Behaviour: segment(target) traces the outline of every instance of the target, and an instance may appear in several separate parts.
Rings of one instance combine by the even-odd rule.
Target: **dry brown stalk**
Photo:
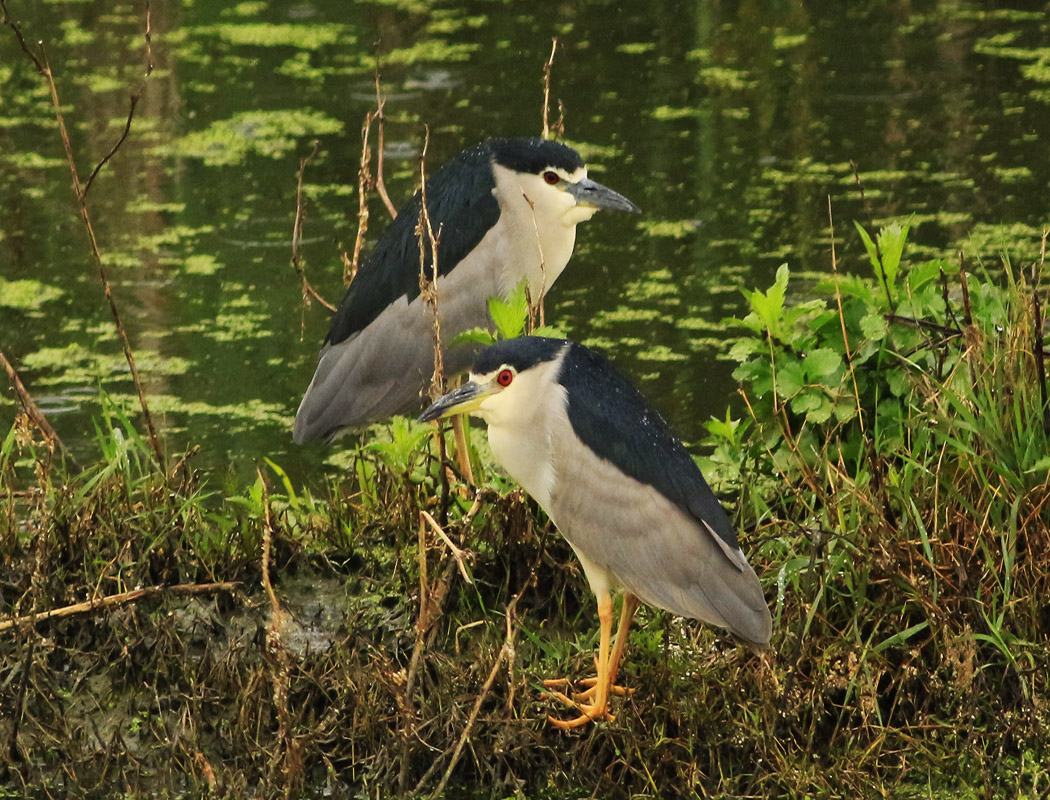
[[[232,590],[240,585],[238,581],[201,584],[183,584],[163,586],[151,586],[90,600],[51,610],[19,617],[0,620],[0,632],[13,628],[42,622],[52,619],[76,615],[120,606],[167,595],[182,596],[190,596]]]
[[[158,435],[147,403],[128,337],[112,294],[105,268],[100,253],[91,218],[86,201],[86,191],[80,181],[72,148],[52,71],[41,44],[41,57],[37,58],[29,49],[16,23],[11,20],[8,12],[6,0],[0,0],[0,6],[4,13],[4,23],[13,29],[23,50],[32,60],[38,72],[46,78],[72,178],[73,189],[81,216],[88,235],[92,253],[131,374],[147,426],[151,445],[160,465],[164,467],[164,458]],[[116,146],[103,160],[103,164],[110,158],[123,141],[122,136]],[[149,12],[147,6],[147,48],[150,53],[149,22]]]
[[[426,510],[420,509],[421,516],[439,536],[449,549],[456,562],[459,571],[465,582],[472,585],[473,581],[466,569],[465,560],[470,556],[469,552],[455,545],[442,528],[433,517]]]
[[[416,722],[413,707],[412,695],[425,643],[425,635],[430,625],[431,608],[427,574],[426,545],[426,526],[422,516],[419,521],[417,537],[420,581],[419,596],[420,597],[414,646],[406,674],[406,679],[401,710],[403,714],[401,759],[398,782],[398,796],[404,796],[407,787],[411,738],[415,735]]]
[[[282,643],[281,628],[284,614],[277,599],[270,576],[270,562],[273,528],[267,484],[263,478],[261,469],[256,469],[262,487],[264,516],[261,563],[261,576],[263,585],[271,604],[271,619],[267,631],[266,642],[267,650],[275,660],[276,666],[272,676],[274,704],[278,721],[278,739],[284,752],[279,775],[284,779],[285,798],[290,798],[294,793],[302,768],[302,758],[299,743],[292,733],[293,724],[288,702],[291,671],[292,667],[287,648]],[[277,779],[277,759],[276,754],[270,765]]]
[[[344,265],[344,284],[349,285],[355,276],[360,265],[360,258],[367,230],[369,217],[368,198],[368,192],[371,181],[370,169],[371,153],[369,142],[371,127],[374,117],[372,112],[368,112],[365,116],[362,128],[362,147],[359,164],[359,194],[358,227],[352,257],[349,263]]]
[[[829,228],[831,245],[831,264],[832,272],[835,277],[834,285],[837,307],[844,343],[846,363],[849,368],[854,390],[859,424],[863,435],[864,429],[864,420],[861,402],[847,334],[846,323],[844,317],[841,293],[838,281],[837,264],[835,245],[834,227],[831,196],[828,195]]]
[[[391,201],[385,185],[384,168],[385,130],[385,117],[384,113],[385,99],[382,95],[378,56],[377,55],[375,74],[376,98],[376,110],[366,113],[362,127],[362,148],[359,163],[359,197],[358,226],[352,257],[342,256],[344,267],[344,284],[350,285],[360,266],[360,258],[366,235],[370,213],[368,205],[368,192],[375,188],[393,220],[397,215],[396,209]],[[371,174],[371,150],[369,142],[373,122],[377,122],[377,173],[374,179]]]
[[[1032,264],[1033,340],[1033,348],[1036,364],[1042,412],[1042,422],[1045,431],[1050,435],[1050,400],[1048,396],[1047,377],[1045,361],[1043,319],[1038,288],[1040,276],[1045,263],[1047,240],[1050,235],[1050,229],[1044,230],[1041,241],[1040,258],[1038,264]]]
[[[304,215],[304,209],[302,193],[305,168],[318,152],[319,142],[315,140],[309,155],[300,159],[297,176],[296,211],[293,227],[291,264],[302,281],[302,292],[304,300],[308,297],[312,297],[332,313],[336,312],[336,307],[323,298],[311,285],[305,275],[305,268],[300,255],[299,246],[302,236],[302,226]]]
[[[0,348],[0,364],[7,374],[13,388],[27,415],[32,422],[42,433],[49,446],[52,450],[56,444],[72,462],[71,457],[57,433],[50,424],[41,410],[34,401],[22,382],[17,372],[6,357],[4,353]]]
[[[530,208],[535,237],[537,245],[541,276],[541,283],[535,304],[533,304],[530,293],[528,297],[528,317],[526,334],[532,334],[538,317],[540,327],[545,324],[544,300],[546,287],[545,259],[533,202],[523,191],[523,197]]]
[[[552,46],[549,58],[545,64],[543,69],[544,75],[544,84],[542,118],[543,125],[542,136],[545,139],[551,139],[552,128],[549,123],[549,105],[551,78],[552,67],[558,43],[557,37],[552,37]],[[560,118],[553,129],[555,139],[563,132],[562,127],[564,127]],[[559,109],[561,109],[561,104],[559,100]]]
[[[419,283],[421,295],[433,312],[434,350],[434,370],[431,382],[431,398],[441,397],[445,389],[443,362],[443,353],[438,303],[437,282],[439,275],[438,250],[441,232],[440,228],[435,232],[430,218],[427,200],[426,187],[425,161],[429,143],[429,126],[425,126],[424,144],[420,156],[420,191],[421,195],[420,216],[416,231],[419,243]],[[431,256],[431,276],[426,275],[426,256],[428,244]]]
[[[434,798],[442,795],[452,773],[460,758],[478,717],[482,706],[493,685],[502,665],[506,662],[508,671],[509,695],[507,708],[509,709],[514,694],[513,679],[513,665],[515,657],[516,619],[516,607],[524,593],[535,581],[536,569],[541,562],[544,551],[544,544],[542,540],[531,568],[529,576],[516,594],[506,606],[505,615],[505,636],[503,644],[476,699],[463,730],[456,744],[440,781],[429,797]],[[427,781],[440,763],[440,759],[436,759],[416,785],[414,793],[419,794]]]
[[[153,63],[151,41],[151,12],[149,0],[145,2],[145,31],[144,35],[146,46],[146,72],[136,91],[131,95],[129,111],[123,132],[112,148],[95,167],[84,187],[83,193],[85,197],[89,192],[95,178],[103,167],[117,151],[126,139],[130,131],[134,113],[154,67]]]
[[[385,185],[384,172],[385,124],[384,106],[385,102],[381,90],[381,79],[378,56],[377,54],[375,74],[376,100],[377,107],[374,118],[378,120],[377,135],[377,172],[375,180],[375,187],[386,208],[392,220],[397,217],[397,211],[389,196]]]

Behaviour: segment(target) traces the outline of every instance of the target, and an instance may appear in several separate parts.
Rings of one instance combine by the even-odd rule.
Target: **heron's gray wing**
[[[358,427],[398,414],[418,411],[430,383],[434,366],[434,321],[432,309],[418,296],[410,302],[402,295],[388,306],[365,328],[347,339],[328,345],[323,349],[313,378],[299,406],[293,429],[293,440],[299,443],[330,437],[341,429]],[[467,368],[477,350],[477,345],[447,345],[456,334],[468,328],[491,325],[486,299],[497,292],[497,277],[489,264],[478,258],[467,258],[458,270],[438,279],[438,306],[441,320],[445,374],[451,376]]]
[[[574,344],[564,359],[559,381],[567,388],[568,416],[552,436],[551,447],[557,476],[549,510],[563,534],[582,555],[644,601],[685,616],[695,617],[723,626],[747,641],[763,645],[770,639],[771,621],[760,583],[737,544],[736,535],[722,507],[684,447],[639,393],[596,353]]]
[[[761,645],[769,642],[772,622],[759,580],[739,549],[732,549],[651,486],[625,476],[609,462],[595,456],[589,449],[577,450],[563,440],[555,445],[557,478],[548,510],[562,533],[580,555],[606,574],[608,581],[636,594],[642,601],[686,617],[697,618],[725,628],[746,641]]]
[[[336,345],[366,328],[389,306],[403,296],[410,304],[419,294],[419,241],[416,233],[421,207],[421,193],[417,192],[398,214],[364,262],[334,316],[325,344]],[[428,213],[435,232],[440,229],[438,252],[438,275],[446,275],[479,243],[486,233],[499,220],[500,208],[493,193],[494,183],[490,162],[491,154],[487,144],[481,144],[465,151],[439,168],[427,182]],[[431,260],[428,253],[426,265],[429,274]]]

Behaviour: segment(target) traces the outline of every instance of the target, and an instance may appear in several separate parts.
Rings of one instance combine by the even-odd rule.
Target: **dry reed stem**
[[[386,101],[381,92],[381,79],[379,59],[377,53],[375,75],[376,99],[377,106],[374,118],[378,120],[377,135],[377,172],[374,183],[376,189],[392,220],[397,218],[397,211],[389,196],[385,185],[384,170],[385,124],[384,106]]]
[[[865,428],[862,408],[856,376],[853,364],[853,359],[848,338],[842,303],[842,298],[838,278],[833,216],[831,195],[828,195],[828,206],[829,228],[831,247],[831,267],[834,278],[835,294],[840,325],[843,338],[846,361],[852,381],[859,423],[863,435]]]
[[[0,363],[7,374],[13,388],[28,417],[43,435],[50,450],[56,445],[71,462],[75,464],[72,457],[42,411],[34,401],[22,382],[17,372],[6,357],[2,349],[0,349]]]
[[[145,31],[144,35],[146,46],[146,72],[136,91],[131,95],[130,106],[124,129],[121,135],[111,149],[95,167],[84,187],[83,193],[86,198],[95,178],[103,167],[120,148],[130,132],[133,117],[147,82],[154,68],[151,41],[151,12],[149,0],[145,1]]]
[[[426,510],[420,509],[421,516],[439,536],[449,549],[456,562],[459,571],[461,575],[466,583],[472,585],[473,581],[466,569],[465,559],[471,555],[468,551],[456,546],[433,517]]]
[[[359,163],[359,194],[358,227],[352,257],[349,263],[344,262],[344,284],[349,285],[355,277],[360,265],[360,258],[367,230],[369,217],[368,198],[368,191],[371,181],[370,171],[371,151],[369,145],[369,139],[373,117],[372,112],[368,112],[365,116],[362,128],[362,148]]]
[[[549,123],[549,103],[552,67],[558,43],[557,37],[553,37],[550,55],[543,68],[544,76],[544,83],[542,117],[542,139],[551,139],[552,128]],[[558,134],[563,133],[563,126],[561,118],[555,125],[553,130],[555,134],[554,138],[557,138]],[[559,109],[561,109],[561,105],[559,101]]]
[[[4,23],[13,29],[23,50],[33,62],[38,72],[46,78],[55,114],[72,179],[72,184],[79,211],[87,232],[92,253],[118,334],[147,425],[150,442],[159,464],[164,468],[164,457],[153,419],[148,406],[129,340],[113,296],[99,249],[86,199],[86,191],[80,181],[72,148],[52,71],[41,44],[41,58],[37,58],[29,49],[19,28],[10,18],[6,0],[0,0],[0,6],[4,13]],[[117,144],[103,160],[99,168],[111,157],[125,140],[123,135]],[[149,30],[149,10],[147,5],[147,51],[151,53]],[[134,112],[134,103],[127,124]]]
[[[507,663],[508,674],[509,694],[507,708],[511,708],[514,693],[513,678],[513,667],[515,656],[515,642],[517,627],[514,623],[516,618],[516,607],[527,588],[533,585],[536,577],[536,569],[541,562],[544,552],[544,543],[542,540],[530,570],[530,574],[516,594],[506,606],[505,615],[506,628],[504,641],[492,667],[475,701],[463,730],[454,748],[449,762],[437,786],[431,794],[431,799],[442,795],[450,777],[460,758],[479,715],[480,710],[494,683],[502,664]],[[415,788],[414,793],[418,795],[441,761],[436,758],[433,764],[420,779]],[[480,501],[480,494],[475,505]]]
[[[535,327],[535,321],[538,316],[540,327],[545,324],[544,302],[546,287],[546,265],[535,212],[535,204],[523,191],[522,195],[530,209],[539,258],[541,277],[541,283],[535,305],[532,304],[530,296],[528,304],[528,325],[526,333],[531,334]]]
[[[311,297],[334,314],[337,309],[317,292],[307,279],[305,273],[305,268],[300,255],[299,246],[302,236],[304,209],[302,194],[305,168],[316,155],[319,147],[319,141],[315,140],[312,145],[312,149],[309,155],[300,159],[297,175],[296,210],[293,226],[291,263],[302,283],[302,295],[304,300]]]
[[[469,417],[465,415],[457,415],[453,421],[452,428],[457,450],[457,461],[463,481],[472,487],[476,484],[469,453]]]
[[[1047,240],[1050,235],[1050,229],[1043,231],[1038,265],[1033,262],[1032,269],[1033,337],[1033,350],[1036,366],[1042,411],[1042,424],[1046,433],[1050,435],[1050,399],[1048,393],[1045,357],[1042,308],[1038,289],[1039,281],[1045,263]]]
[[[257,473],[262,489],[263,510],[264,514],[261,551],[261,579],[271,605],[271,620],[267,629],[266,642],[267,649],[277,664],[272,676],[273,700],[278,721],[277,737],[283,751],[280,775],[284,782],[284,798],[290,798],[293,794],[303,766],[299,744],[292,732],[293,723],[288,703],[291,669],[291,663],[288,652],[284,646],[280,630],[284,615],[275,593],[270,575],[270,564],[273,527],[268,489],[259,467]],[[272,778],[277,779],[277,754],[271,760]]]
[[[81,602],[56,609],[18,617],[0,620],[0,633],[12,628],[43,622],[48,620],[113,608],[143,600],[147,600],[167,595],[182,596],[192,596],[222,591],[230,591],[241,585],[237,581],[202,584],[187,584],[151,586]]]
[[[414,646],[407,670],[401,710],[403,715],[401,758],[398,780],[398,795],[402,797],[406,793],[410,751],[410,741],[416,730],[416,723],[412,700],[412,696],[425,642],[425,636],[430,624],[430,608],[426,553],[426,528],[424,520],[421,515],[419,522],[417,535],[419,568],[419,612],[417,617]]]

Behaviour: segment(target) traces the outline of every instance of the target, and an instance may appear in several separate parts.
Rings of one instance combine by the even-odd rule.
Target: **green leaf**
[[[1027,473],[1042,472],[1050,471],[1050,456],[1047,456],[1040,459],[1030,468],[1024,471]]]
[[[886,336],[888,329],[888,323],[881,312],[874,311],[861,318],[860,325],[861,331],[865,338],[871,341],[880,341]]]
[[[761,320],[769,333],[775,337],[779,337],[780,328],[789,274],[788,264],[783,264],[778,268],[774,283],[765,294],[760,290],[745,293],[752,309]]]
[[[561,329],[555,326],[545,324],[534,328],[531,335],[536,336],[561,339],[567,338],[565,332]]]
[[[881,267],[877,248],[874,242],[861,224],[855,220],[854,224],[861,238],[876,276],[880,275],[881,271]]]
[[[524,331],[529,312],[526,289],[528,280],[523,279],[505,300],[495,297],[489,298],[488,302],[489,312],[497,331],[499,338],[508,339],[520,336]]]
[[[812,380],[823,378],[835,372],[842,363],[841,356],[832,349],[825,347],[814,350],[807,354],[804,363],[806,375]]]
[[[790,407],[793,412],[800,414],[806,414],[820,408],[825,400],[822,390],[810,388],[800,392],[790,400]]]
[[[449,346],[457,346],[463,344],[467,344],[478,343],[486,346],[494,343],[497,340],[489,330],[482,328],[474,328],[458,334],[453,338]]]
[[[831,400],[825,395],[822,392],[819,397],[819,403],[811,410],[806,413],[806,419],[808,423],[815,424],[822,424],[828,421],[831,417],[834,410],[834,406]]]
[[[801,364],[797,362],[789,362],[776,372],[776,378],[777,394],[786,399],[792,397],[800,391],[805,383],[804,374]]]
[[[705,426],[708,432],[711,436],[723,439],[730,442],[734,442],[736,430],[741,421],[731,419],[730,409],[727,408],[725,420],[721,420],[716,417],[712,416]]]
[[[895,222],[882,228],[878,236],[879,250],[882,256],[881,263],[888,283],[891,288],[895,286],[902,254],[910,227],[910,223],[903,225]]]

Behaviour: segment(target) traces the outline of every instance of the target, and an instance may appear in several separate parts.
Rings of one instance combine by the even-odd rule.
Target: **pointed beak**
[[[611,189],[588,178],[584,178],[577,183],[569,185],[566,190],[575,198],[577,205],[632,213],[640,213],[641,209],[627,198]]]
[[[493,393],[491,387],[480,385],[473,381],[469,381],[438,399],[425,410],[418,419],[419,422],[429,422],[459,414],[471,413],[477,410],[483,401]]]

